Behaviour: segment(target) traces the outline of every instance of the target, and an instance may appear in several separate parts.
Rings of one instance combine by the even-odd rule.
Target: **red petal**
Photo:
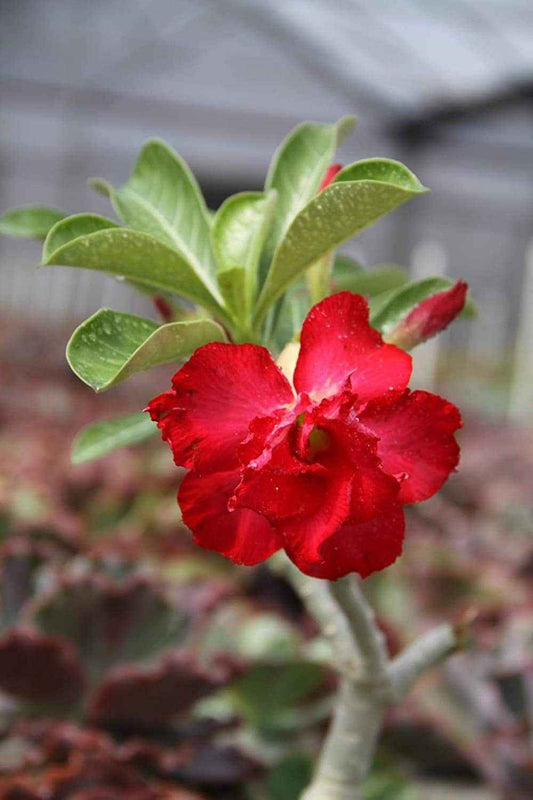
[[[333,535],[346,521],[350,517],[352,493],[350,472],[338,472],[327,483],[315,488],[317,501],[313,513],[304,514],[280,521],[276,526],[283,539],[283,546],[291,558],[297,563],[296,559],[292,554],[297,554],[299,559],[305,562],[319,560],[322,546],[327,538]]]
[[[272,448],[269,444],[269,436],[264,442],[264,450],[259,454],[254,452],[254,458],[243,471],[242,478],[230,503],[230,507],[250,508],[265,516],[273,522],[304,515],[314,514],[323,502],[323,495],[327,487],[329,476],[323,466],[317,463],[308,463],[297,458],[294,454],[297,429],[286,426],[280,428],[277,432],[279,439]],[[251,427],[256,436],[260,430],[257,423],[264,421],[254,421]],[[241,447],[241,455],[254,443]]]
[[[367,301],[361,296],[346,292],[342,292],[325,299],[311,309],[303,325],[301,336],[301,348],[294,376],[294,383],[298,392],[307,392],[316,400],[340,392],[349,376],[352,390],[364,401],[381,396],[388,392],[400,393],[406,388],[411,372],[411,356],[392,345],[384,345],[380,333],[369,326]]]
[[[345,521],[350,511],[351,485],[354,469],[337,443],[332,441],[327,463],[305,461],[295,457],[297,429],[293,429],[271,452],[266,463],[258,459],[258,467],[253,466],[245,471],[234,500],[237,505],[254,509],[268,518],[284,538],[291,535],[301,540],[301,546],[314,553],[323,540]]]
[[[238,450],[239,461],[245,467],[249,465],[258,468],[258,460],[265,462],[269,460],[273,449],[286,439],[291,425],[295,420],[303,404],[298,403],[288,408],[280,408],[270,417],[264,417],[253,419],[249,426],[247,437],[240,446]]]
[[[355,571],[363,578],[392,564],[401,553],[405,527],[402,507],[396,502],[384,513],[368,521],[355,524],[343,525],[320,546],[318,559],[306,560],[306,553],[290,544],[285,544],[285,548],[289,556],[302,572],[313,577],[334,580]]]
[[[429,297],[421,303],[386,336],[387,340],[405,349],[410,349],[443,331],[463,309],[465,303],[468,286],[464,281],[460,280],[452,288]]]
[[[382,461],[384,470],[402,480],[399,498],[402,503],[418,502],[428,498],[438,491],[459,461],[459,448],[453,434],[462,424],[458,409],[451,403],[436,395],[421,391],[407,392],[390,404],[369,404],[360,417],[361,423],[379,438],[378,454]]]
[[[352,483],[352,493],[350,513],[350,523],[368,521],[381,514],[387,509],[397,504],[400,486],[397,480],[379,468],[367,468],[358,469]]]
[[[327,490],[327,479],[324,475],[317,474],[310,468],[301,472],[285,473],[269,468],[263,468],[255,472],[250,469],[238,488],[234,500],[235,507],[252,508],[274,522],[278,522],[296,517],[300,518],[322,512]],[[331,515],[331,509],[325,513]]]
[[[383,565],[370,567],[365,574],[390,564],[401,550],[395,551],[393,558],[387,552],[380,557],[379,546],[372,543],[372,536],[381,535],[379,525],[389,536],[389,519],[404,518],[396,513],[401,507],[398,501],[398,482],[378,469],[354,470],[351,474],[341,471],[329,483],[326,491],[322,491],[321,502],[314,514],[283,521],[276,526],[283,535],[283,545],[291,558],[303,571],[321,577],[338,577],[353,571],[363,574],[363,558],[368,557],[369,563],[377,564],[382,557]],[[360,540],[355,541],[354,548],[350,549],[350,540],[342,539],[341,532],[349,529],[359,533]],[[322,569],[329,573],[310,572],[311,567],[304,569],[301,564],[315,565],[313,570]],[[368,530],[368,542],[362,538]]]
[[[234,493],[240,477],[238,471],[219,473],[198,474],[194,469],[184,479],[180,487],[178,498],[185,524],[193,531],[195,542],[206,549],[216,551],[237,563],[251,565],[264,561],[282,546],[279,538],[265,518],[254,511],[247,509],[228,510],[228,500]]]
[[[308,437],[312,444],[299,451],[311,458],[307,462],[293,456],[291,450],[306,424],[306,420],[272,451],[270,459],[259,467],[247,469],[233,499],[238,505],[252,508],[267,517],[282,536],[284,545],[299,562],[309,563],[320,562],[327,537],[334,537],[341,526],[370,520],[396,506],[399,484],[395,479],[383,472],[376,454],[376,440],[354,427],[337,420],[323,419],[317,427],[310,426]],[[316,410],[307,415],[312,420],[318,415]]]
[[[292,402],[294,397],[289,383],[274,363],[266,348],[248,344],[238,345],[211,343],[198,349],[191,358],[173,377],[173,389],[149,402],[148,410],[162,432],[163,439],[169,442],[176,464],[187,467],[196,466],[204,469],[225,470],[237,465],[237,448],[246,436],[250,422],[256,417],[268,416],[277,408]]]
[[[350,375],[350,384],[353,391],[358,397],[359,401],[366,401],[386,395],[398,395],[407,387],[412,371],[412,360],[410,355],[402,350],[392,345],[386,344],[377,349],[361,356],[358,359],[356,370]]]

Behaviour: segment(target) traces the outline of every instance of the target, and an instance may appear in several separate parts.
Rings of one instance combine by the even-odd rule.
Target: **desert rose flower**
[[[379,333],[369,325],[367,302],[360,295],[344,292],[326,298],[311,309],[302,327],[300,350],[292,387],[263,346],[211,343],[198,349],[173,378],[171,390],[153,399],[147,408],[171,448],[176,464],[189,469],[177,494],[185,524],[190,527],[198,544],[245,565],[257,564],[282,548],[303,573],[320,578],[335,579],[352,572],[366,576],[391,564],[401,553],[404,534],[403,505],[427,499],[438,490],[458,463],[459,449],[453,434],[462,425],[457,407],[434,394],[406,389],[411,373],[411,356],[394,345],[384,343]]]

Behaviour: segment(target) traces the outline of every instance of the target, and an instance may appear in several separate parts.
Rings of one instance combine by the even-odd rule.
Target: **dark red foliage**
[[[192,792],[198,788],[234,788],[258,774],[258,765],[232,747],[217,747],[206,744],[189,744],[172,748],[138,738],[120,744],[107,734],[92,728],[83,728],[71,723],[46,721],[24,722],[18,725],[16,732],[19,739],[26,742],[26,759],[17,772],[0,779],[0,797],[5,798],[20,798],[24,800],[51,798],[59,800],[77,798],[93,798],[115,800],[199,800],[199,795]]]
[[[89,717],[94,723],[108,727],[138,725],[155,725],[169,722],[174,717],[188,710],[200,698],[207,695],[228,682],[231,673],[229,669],[219,669],[211,668],[209,672],[199,666],[197,659],[192,654],[184,652],[174,652],[165,656],[156,664],[150,667],[128,666],[118,667],[106,676],[92,700],[89,711]]]
[[[5,692],[27,701],[38,702],[68,702],[76,698],[83,688],[84,680],[81,664],[74,648],[68,641],[54,636],[47,636],[33,631],[17,629],[9,632],[0,639],[0,688]]]

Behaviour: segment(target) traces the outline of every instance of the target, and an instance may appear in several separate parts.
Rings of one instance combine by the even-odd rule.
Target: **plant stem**
[[[332,722],[320,756],[313,781],[303,796],[303,800],[356,800],[360,797],[363,785],[373,760],[377,740],[386,708],[392,698],[392,685],[388,672],[388,663],[384,637],[376,624],[374,614],[359,585],[351,575],[328,585],[330,594],[337,603],[337,614],[346,620],[351,649],[356,660],[351,669],[342,675]]]
[[[381,727],[386,704],[382,693],[376,692],[374,687],[343,677],[340,683],[332,722],[320,755],[316,771],[312,782],[302,796],[302,800],[359,800],[364,782],[373,761],[377,740]]]
[[[388,683],[387,668],[387,654],[384,636],[380,629],[376,625],[374,612],[366,600],[360,586],[351,575],[329,584],[329,590],[348,622],[354,646],[360,657],[362,671],[364,676],[383,683]]]
[[[269,562],[272,569],[286,578],[292,585],[300,597],[308,612],[316,621],[325,637],[329,640],[332,646],[337,666],[341,669],[348,669],[353,668],[353,663],[357,655],[354,651],[353,643],[347,619],[344,615],[339,613],[339,608],[329,590],[328,582],[314,579],[305,575],[297,568],[282,554],[278,552]]]
[[[458,631],[450,625],[444,624],[430,631],[419,638],[392,661],[389,672],[396,692],[399,697],[403,696],[415,682],[422,672],[443,660],[457,649],[459,644]]]
[[[275,569],[284,573],[301,597],[308,610],[321,626],[323,632],[332,642],[340,682],[331,724],[320,755],[313,780],[300,800],[361,800],[364,783],[371,767],[385,712],[388,706],[402,697],[420,674],[465,644],[465,630],[468,620],[456,627],[444,625],[422,636],[391,662],[388,657],[383,634],[377,626],[374,614],[361,589],[360,582],[349,576],[331,583],[307,577],[285,559],[274,559]]]

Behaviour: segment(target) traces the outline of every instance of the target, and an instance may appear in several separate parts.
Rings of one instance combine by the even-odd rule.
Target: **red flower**
[[[403,504],[424,500],[435,493],[458,463],[459,450],[453,435],[462,422],[455,406],[434,394],[406,389],[411,371],[411,356],[393,345],[384,343],[379,333],[369,326],[367,302],[361,296],[343,292],[323,300],[310,311],[301,330],[301,348],[294,376],[294,390],[262,346],[212,343],[198,349],[174,377],[172,389],[151,401],[147,408],[171,447],[176,464],[191,469],[181,484],[178,497],[185,523],[192,529],[196,543],[227,556],[237,563],[256,564],[282,547],[302,571],[315,577],[335,579],[353,571],[365,576],[392,563],[401,552],[404,533]]]
[[[445,329],[462,310],[465,304],[468,287],[466,281],[460,280],[449,289],[438,293],[424,300],[386,336],[387,341],[408,350],[434,336]]]

